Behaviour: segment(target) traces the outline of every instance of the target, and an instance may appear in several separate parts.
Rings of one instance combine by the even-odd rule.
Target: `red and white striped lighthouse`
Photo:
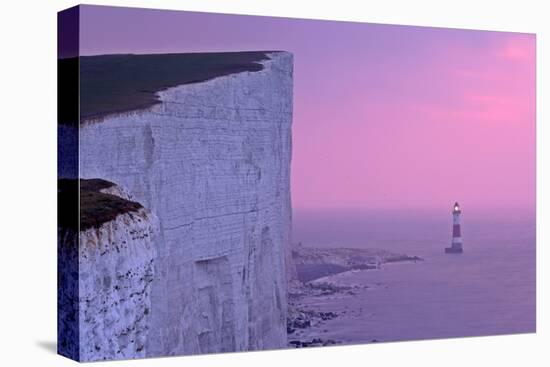
[[[452,212],[453,217],[453,221],[452,240],[451,247],[445,248],[446,253],[463,253],[461,231],[460,218],[461,210],[458,202],[455,202]]]

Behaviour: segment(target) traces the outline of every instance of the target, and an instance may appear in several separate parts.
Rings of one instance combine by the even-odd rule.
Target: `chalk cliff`
[[[188,354],[277,348],[286,346],[287,285],[291,219],[290,178],[292,104],[292,55],[284,52],[268,53],[261,70],[235,73],[196,83],[175,86],[158,92],[159,102],[144,109],[110,115],[81,123],[79,139],[79,165],[81,178],[102,178],[127,189],[128,195],[146,209],[129,214],[120,215],[98,228],[81,231],[80,244],[86,250],[81,253],[80,262],[81,340],[86,340],[86,350],[81,351],[80,360],[93,360],[100,354],[112,358]],[[124,309],[118,308],[123,300]]]
[[[151,293],[151,284],[154,274],[154,259],[156,255],[154,238],[158,230],[158,219],[139,203],[133,201],[130,195],[123,188],[103,180],[80,180],[80,222],[77,229],[61,216],[59,232],[60,293],[58,306],[62,321],[58,327],[62,329],[60,343],[63,354],[82,361],[143,357],[150,323]],[[60,196],[69,196],[76,180],[62,180],[60,185]]]
[[[79,292],[80,338],[86,342],[80,344],[80,360],[87,361],[106,359],[123,359],[144,357],[147,338],[150,326],[151,298],[151,285],[154,275],[154,267],[155,249],[152,241],[157,229],[157,219],[145,209],[140,210],[123,214],[97,228],[91,228],[81,232],[79,239],[80,243],[80,267]]]

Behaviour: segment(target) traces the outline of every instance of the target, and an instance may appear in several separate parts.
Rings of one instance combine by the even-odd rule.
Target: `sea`
[[[536,332],[536,224],[534,210],[462,210],[462,230],[464,254],[445,254],[443,249],[451,244],[452,217],[450,210],[375,210],[293,210],[293,242],[300,242],[303,246],[327,248],[332,247],[379,248],[398,253],[419,256],[425,260],[420,262],[386,264],[379,270],[355,271],[340,277],[352,284],[361,284],[368,287],[352,296],[321,297],[309,300],[308,306],[314,309],[337,312],[340,316],[325,323],[318,331],[320,336],[351,344],[355,343],[395,341],[523,333]]]

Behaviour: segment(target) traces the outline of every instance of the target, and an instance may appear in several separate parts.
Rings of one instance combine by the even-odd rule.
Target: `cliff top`
[[[74,88],[69,88],[76,74],[80,76],[80,118],[83,122],[104,117],[110,114],[126,112],[149,107],[159,102],[155,92],[179,85],[206,81],[217,77],[247,71],[259,71],[263,69],[261,61],[269,59],[267,55],[270,51],[252,52],[195,53],[165,54],[146,54],[142,55],[128,54],[101,55],[62,59],[58,59],[60,100],[64,98],[63,90],[74,94]],[[60,110],[59,122],[66,124],[76,124],[74,116],[78,116],[77,106],[64,106]],[[71,96],[67,94],[65,100],[71,100]]]
[[[136,202],[123,199],[117,196],[100,192],[100,190],[114,186],[114,183],[100,179],[80,179],[80,232],[92,228],[97,228],[103,224],[115,219],[118,215],[142,209],[142,205]],[[78,187],[76,179],[62,179],[58,181],[58,205],[63,206],[58,212],[58,226],[65,229],[70,229],[77,230],[78,226],[78,215],[75,208],[78,208]]]

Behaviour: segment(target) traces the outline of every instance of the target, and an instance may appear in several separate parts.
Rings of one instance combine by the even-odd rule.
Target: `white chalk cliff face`
[[[86,342],[80,344],[79,356],[81,361],[90,361],[108,359],[124,359],[144,357],[151,316],[151,286],[154,276],[155,247],[153,243],[153,239],[158,230],[158,221],[154,215],[143,208],[137,211],[118,215],[114,220],[104,223],[98,228],[91,228],[80,232],[79,275],[79,311],[80,339]]]
[[[159,229],[159,223],[155,215],[138,203],[122,188],[104,180],[80,181],[80,232],[62,216],[58,242],[59,288],[58,300],[59,320],[58,327],[60,331],[59,346],[64,355],[82,361],[93,361],[109,359],[124,359],[144,357],[151,316],[151,284],[154,277],[154,260],[156,256],[155,239]],[[59,185],[66,198],[72,198],[73,192],[69,191],[77,185],[73,179],[70,183]]]
[[[291,214],[290,183],[292,98],[292,55],[284,52],[271,53],[262,71],[231,74],[200,83],[182,85],[159,92],[161,103],[144,110],[107,117],[101,121],[82,125],[80,129],[80,173],[82,178],[103,178],[126,188],[132,197],[158,217],[159,232],[154,238],[154,269],[148,269],[147,256],[141,257],[138,263],[132,263],[133,246],[142,246],[140,236],[153,228],[149,222],[142,228],[135,224],[138,241],[119,254],[108,242],[109,237],[121,242],[126,235],[113,234],[114,227],[121,228],[129,218],[122,216],[99,231],[85,232],[79,241],[97,245],[91,247],[89,262],[81,257],[81,278],[96,271],[109,274],[123,258],[127,259],[125,266],[140,276],[120,279],[114,274],[98,283],[79,285],[82,300],[96,288],[119,282],[129,293],[107,297],[110,303],[150,289],[150,304],[131,300],[127,311],[107,317],[116,326],[106,335],[102,324],[81,310],[81,314],[88,326],[81,325],[81,339],[95,349],[93,339],[102,350],[108,349],[110,358],[188,354],[277,348],[286,346],[287,279],[286,266],[289,251]],[[104,305],[94,300],[88,311],[102,312]],[[136,326],[131,335],[121,332],[123,323]],[[106,257],[99,256],[100,248],[108,248],[110,252]]]

